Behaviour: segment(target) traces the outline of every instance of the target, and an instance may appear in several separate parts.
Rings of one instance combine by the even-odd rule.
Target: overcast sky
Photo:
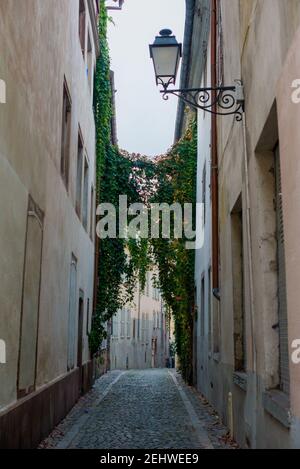
[[[176,36],[179,42],[183,41],[185,17],[185,0],[125,0],[122,11],[110,11],[109,13],[113,18],[115,25],[109,25],[109,38],[111,54],[111,66],[115,73],[118,139],[120,147],[132,152],[142,153],[151,156],[163,153],[173,144],[175,121],[178,99],[174,97],[170,97],[169,101],[163,101],[155,82],[153,65],[149,55],[149,45],[161,29],[170,28]]]

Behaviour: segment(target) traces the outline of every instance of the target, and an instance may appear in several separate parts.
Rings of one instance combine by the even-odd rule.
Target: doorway
[[[78,342],[77,365],[79,368],[82,367],[83,355],[83,327],[84,307],[84,301],[83,294],[84,293],[80,292],[79,302],[78,313]]]
[[[156,362],[157,346],[157,338],[153,338],[152,341],[152,353],[151,366],[152,368],[156,368]]]

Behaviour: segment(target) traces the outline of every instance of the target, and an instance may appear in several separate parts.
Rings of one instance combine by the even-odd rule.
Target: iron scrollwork
[[[242,84],[238,81],[236,86],[232,86],[211,88],[187,89],[176,90],[168,90],[168,85],[163,85],[164,89],[161,91],[164,100],[168,100],[170,95],[176,96],[187,104],[197,109],[201,109],[212,114],[224,116],[235,115],[236,121],[240,122],[243,118],[244,106],[244,102],[242,94]]]

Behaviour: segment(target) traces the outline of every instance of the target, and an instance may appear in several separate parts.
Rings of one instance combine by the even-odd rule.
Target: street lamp
[[[235,115],[237,121],[241,121],[244,108],[244,92],[241,80],[236,80],[234,86],[226,86],[185,89],[169,89],[169,85],[175,85],[180,59],[182,56],[182,45],[177,42],[176,38],[169,29],[163,29],[155,39],[154,43],[150,46],[150,56],[153,62],[156,80],[156,84],[164,87],[161,91],[164,100],[168,100],[170,95],[174,95],[181,99],[187,104],[195,108],[218,115]]]
[[[157,85],[162,85],[165,91],[168,87],[171,84],[175,85],[180,59],[182,56],[182,45],[177,42],[176,38],[172,35],[172,31],[168,29],[163,29],[155,39],[154,43],[150,47],[150,56],[153,61]]]

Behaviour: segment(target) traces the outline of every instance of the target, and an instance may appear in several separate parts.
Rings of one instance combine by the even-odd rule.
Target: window
[[[137,338],[136,337],[136,319],[133,319],[133,339]]]
[[[93,56],[92,45],[90,37],[90,33],[88,33],[88,40],[87,59],[87,75],[89,86],[90,91],[92,91],[93,77],[93,73],[94,69],[93,64]]]
[[[77,332],[78,330],[77,339],[77,367],[81,369],[83,362],[83,333],[84,311],[84,294],[82,290],[80,290],[79,293],[78,314],[78,327]]]
[[[121,339],[124,339],[125,337],[125,316],[126,312],[124,308],[121,311]]]
[[[74,255],[72,255],[71,260],[70,270],[69,291],[69,304],[68,327],[68,354],[67,367],[68,371],[73,369],[75,365],[75,330],[76,324],[77,302],[77,261]]]
[[[282,202],[280,168],[279,134],[277,112],[277,104],[275,99],[256,146],[256,155],[258,182],[257,186],[259,205],[257,232],[257,237],[259,244],[260,287],[262,292],[268,291],[268,294],[260,295],[258,300],[260,304],[260,323],[264,338],[264,355],[265,367],[264,383],[267,391],[280,390],[285,394],[285,398],[289,398],[289,366],[287,336],[287,322],[284,251],[284,227],[282,221]]]
[[[117,313],[113,316],[112,325],[112,335],[114,339],[118,339],[119,337],[119,327],[118,329],[119,323],[119,317],[118,319],[119,313]]]
[[[90,236],[93,242],[94,238],[94,207],[95,203],[94,196],[94,189],[92,186],[91,190],[90,211]]]
[[[201,316],[201,336],[204,337],[205,331],[205,278],[203,274],[201,281],[201,295],[200,302],[201,308],[200,312]]]
[[[76,189],[76,211],[79,217],[80,218],[81,218],[81,214],[82,194],[82,187],[83,165],[83,147],[84,147],[81,133],[79,130],[78,140],[77,161],[77,168]]]
[[[202,195],[203,213],[203,227],[205,226],[206,222],[206,162],[204,165],[202,179]]]
[[[148,313],[146,313],[145,316],[145,344],[148,345],[149,341],[149,335],[150,331],[149,328],[149,324]]]
[[[211,351],[212,339],[212,297],[211,278],[211,268],[209,268],[208,273],[208,283],[207,294],[208,314],[208,339],[209,351]]]
[[[71,126],[71,100],[66,81],[65,80],[63,90],[63,100],[62,123],[62,128],[61,151],[61,174],[65,184],[68,189],[69,177],[69,170],[70,148]]]
[[[79,3],[79,36],[81,48],[83,56],[84,56],[85,52],[86,34],[86,17],[85,0],[80,0]]]
[[[232,266],[233,288],[234,341],[234,353],[235,371],[242,372],[246,372],[246,342],[245,319],[244,294],[244,258],[243,235],[243,216],[242,197],[240,196],[231,214],[231,225],[232,247]]]
[[[279,145],[278,143],[274,151],[275,167],[275,183],[276,217],[277,253],[278,279],[278,315],[279,337],[279,366],[280,388],[283,391],[288,395],[290,391],[289,360],[288,327],[287,309],[286,286],[285,257],[284,232],[282,195],[281,182],[281,171]]]
[[[127,310],[127,334],[126,334],[128,339],[132,338],[131,337],[131,310]]]
[[[142,323],[141,338],[142,344],[145,344],[146,340],[146,317],[145,313],[142,313]]]
[[[160,297],[160,292],[158,288],[154,287],[153,288],[152,290],[153,298],[155,301],[159,301]]]
[[[146,279],[146,296],[149,297],[150,295],[150,274],[151,273],[147,272]]]
[[[86,334],[89,335],[89,330],[90,314],[90,299],[87,299],[87,310],[86,327]]]
[[[85,158],[84,169],[83,190],[83,198],[82,217],[83,225],[86,230],[88,229],[88,205],[89,185],[89,168],[87,160]]]

